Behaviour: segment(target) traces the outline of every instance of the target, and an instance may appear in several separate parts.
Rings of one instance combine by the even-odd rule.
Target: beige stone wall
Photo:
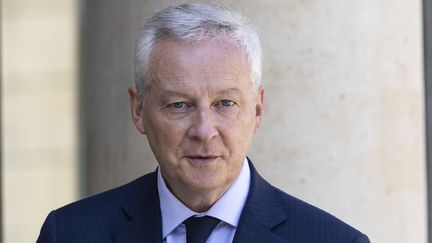
[[[301,0],[243,1],[216,1],[249,14],[259,30],[264,50],[265,120],[249,153],[262,175],[287,192],[327,210],[368,234],[373,242],[407,242],[426,243],[426,200],[421,29],[421,2],[409,0],[365,0],[343,1]],[[32,242],[49,210],[74,199],[76,194],[76,91],[75,74],[76,26],[73,0],[39,0],[35,1],[3,0],[2,42],[3,94],[3,197],[6,242]],[[86,34],[84,81],[90,83],[80,97],[86,101],[85,133],[81,134],[85,148],[83,157],[88,166],[89,192],[93,193],[125,182],[155,168],[145,139],[134,130],[128,116],[126,87],[132,80],[129,51],[138,26],[156,9],[178,1],[107,0],[103,1],[81,1],[87,11]]]
[[[77,199],[77,156],[76,152],[77,128],[77,76],[76,72],[77,16],[75,2],[71,0],[2,0],[1,66],[2,72],[2,129],[3,133],[2,182],[2,200],[4,243],[35,242],[44,219],[50,210]]]

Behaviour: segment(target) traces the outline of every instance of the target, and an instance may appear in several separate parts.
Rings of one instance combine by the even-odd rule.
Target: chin
[[[209,190],[220,187],[221,186],[226,183],[225,182],[225,181],[218,177],[213,175],[213,176],[198,174],[200,175],[196,175],[192,178],[191,179],[189,184],[194,188],[198,189]]]

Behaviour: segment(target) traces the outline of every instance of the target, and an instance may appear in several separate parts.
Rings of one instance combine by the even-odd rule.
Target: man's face
[[[162,174],[174,194],[192,192],[204,194],[214,190],[220,190],[225,191],[232,183],[238,175],[254,134],[261,121],[263,110],[263,91],[260,87],[258,94],[254,95],[252,78],[250,74],[250,68],[243,52],[231,41],[224,39],[215,39],[208,41],[192,44],[163,40],[155,46],[150,58],[150,66],[149,81],[146,85],[143,104],[140,108],[138,98],[134,89],[130,89],[133,115],[134,122],[140,132],[147,135],[149,143],[161,169]]]

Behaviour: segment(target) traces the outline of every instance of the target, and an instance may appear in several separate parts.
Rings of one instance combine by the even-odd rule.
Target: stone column
[[[373,242],[426,242],[426,198],[423,100],[421,6],[419,1],[403,0],[322,1],[216,1],[249,15],[259,30],[264,51],[265,118],[249,154],[263,176],[283,190],[332,213],[368,234]],[[123,183],[154,169],[156,164],[144,137],[138,134],[130,121],[126,87],[133,82],[131,48],[136,34],[145,19],[155,10],[180,1],[96,0],[83,2],[81,63],[82,77],[82,153],[87,183],[87,193],[94,193]]]

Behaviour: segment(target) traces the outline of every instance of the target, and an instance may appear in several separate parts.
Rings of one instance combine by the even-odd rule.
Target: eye
[[[175,102],[171,104],[172,107],[178,109],[182,108],[186,105],[185,104],[184,102]]]
[[[223,99],[225,100],[221,100],[220,103],[221,105],[225,107],[229,107],[234,106],[235,102],[231,100]]]

